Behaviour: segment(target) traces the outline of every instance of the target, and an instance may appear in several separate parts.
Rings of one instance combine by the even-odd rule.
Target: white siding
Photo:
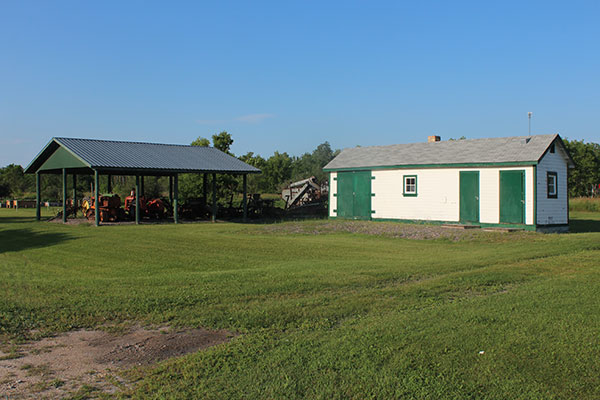
[[[525,170],[526,224],[533,224],[533,166],[526,167],[452,168],[374,170],[371,174],[376,178],[372,180],[372,191],[375,195],[372,199],[373,218],[378,218],[443,221],[458,222],[460,213],[459,196],[459,181],[460,171],[480,171],[480,222],[498,224],[499,220],[499,170]],[[403,192],[403,175],[417,175],[417,189],[418,195],[414,197],[404,197]]]
[[[541,225],[554,224],[568,224],[567,179],[567,156],[559,143],[556,143],[556,153],[551,153],[548,151],[540,161],[537,168],[537,224]],[[547,193],[547,172],[557,172],[558,189],[557,198],[548,198]]]
[[[499,223],[500,207],[500,171],[521,170],[525,170],[525,223],[529,225],[533,225],[534,215],[534,194],[533,190],[534,186],[534,169],[531,165],[526,167],[513,167],[491,168],[485,168],[480,170],[480,222],[485,223]]]
[[[495,168],[491,169],[480,169],[480,222],[487,223],[499,223],[499,173],[498,169]]]
[[[335,172],[331,172],[330,175],[329,181],[330,185],[329,190],[329,217],[333,217],[337,216],[337,212],[334,211],[337,209],[337,198],[333,195],[337,193],[337,173]]]
[[[402,169],[400,170],[374,170],[371,175],[375,177],[372,181],[372,191],[375,195],[372,199],[373,218],[407,219],[412,220],[458,221],[459,217],[458,201],[459,197],[458,174],[458,169]],[[417,197],[404,197],[403,192],[403,175],[417,175]]]

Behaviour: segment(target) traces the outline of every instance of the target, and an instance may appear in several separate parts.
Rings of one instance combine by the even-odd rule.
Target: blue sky
[[[267,157],[277,150],[299,155],[328,140],[334,148],[424,141],[427,135],[476,138],[527,134],[527,111],[533,111],[532,133],[559,133],[564,137],[600,143],[600,2],[550,2],[431,2],[321,1],[277,2],[25,1],[0,2],[0,164],[18,163],[26,165],[52,136],[62,136],[183,143],[227,129],[233,136],[236,155],[252,151]]]

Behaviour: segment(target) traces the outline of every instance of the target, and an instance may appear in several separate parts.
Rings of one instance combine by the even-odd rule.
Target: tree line
[[[333,150],[327,141],[319,145],[312,151],[295,157],[285,152],[276,152],[267,159],[251,152],[238,156],[232,153],[231,147],[234,142],[232,135],[224,131],[211,136],[212,141],[207,138],[199,137],[190,144],[194,146],[212,146],[247,163],[260,169],[262,174],[248,174],[248,193],[279,193],[283,187],[287,186],[290,182],[314,176],[320,181],[327,179],[327,175],[321,169],[338,154],[339,150]],[[23,166],[12,164],[0,169],[0,198],[35,198],[35,176],[24,174]],[[231,204],[234,198],[237,198],[242,190],[242,177],[228,174],[217,174],[217,189],[219,203]],[[182,200],[203,196],[203,174],[180,174],[179,183],[179,193]],[[62,175],[49,175],[42,175],[41,186],[41,196],[44,201],[60,200],[62,196]],[[144,191],[147,197],[160,197],[168,194],[168,177],[144,177]],[[135,178],[128,176],[114,176],[112,186],[113,192],[125,197],[135,185]],[[93,177],[89,175],[79,175],[77,179],[77,192],[81,195],[92,193]],[[107,189],[107,177],[101,176],[99,191],[103,194]],[[69,196],[72,192],[72,182],[70,178],[67,183]],[[212,181],[209,181],[209,190],[212,186]]]
[[[565,145],[575,163],[576,167],[569,170],[568,179],[569,193],[570,197],[581,197],[596,196],[600,195],[600,190],[597,189],[600,182],[600,144],[596,143],[586,143],[582,140],[564,140]]]
[[[268,158],[250,152],[236,157],[241,160],[260,169],[262,173],[248,175],[248,193],[277,193],[290,182],[314,176],[321,181],[328,178],[322,168],[338,154],[340,150],[333,150],[328,142],[324,142],[311,151],[296,157],[284,152],[277,151]],[[600,182],[600,144],[565,139],[564,143],[576,164],[576,168],[569,170],[569,195],[573,197],[597,195]],[[35,176],[24,174],[23,166],[11,164],[0,169],[0,198],[35,198]],[[218,198],[221,203],[231,203],[234,197],[241,192],[242,180],[240,176],[224,175],[217,175]],[[203,186],[202,176],[197,174],[180,174],[180,196],[183,200],[202,196]],[[234,139],[227,131],[212,135],[212,143],[208,138],[200,137],[190,143],[195,146],[212,146],[233,156],[231,149]],[[43,175],[41,190],[42,200],[59,200],[62,196],[62,175]],[[145,191],[148,197],[163,197],[168,191],[168,179],[163,177],[145,177]],[[134,177],[121,176],[113,178],[113,191],[124,197],[135,186]],[[82,194],[92,192],[93,176],[80,175],[77,181],[77,191]],[[100,185],[100,191],[105,192],[108,186],[104,178]],[[69,194],[73,190],[69,181]]]

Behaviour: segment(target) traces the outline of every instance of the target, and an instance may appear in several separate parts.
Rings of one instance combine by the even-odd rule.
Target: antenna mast
[[[533,114],[532,112],[528,112],[529,129],[529,136],[531,136],[531,122],[532,114]]]

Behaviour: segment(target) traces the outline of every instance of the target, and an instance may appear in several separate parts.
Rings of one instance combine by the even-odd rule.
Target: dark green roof
[[[94,170],[107,173],[122,174],[145,173],[149,175],[166,175],[172,173],[232,173],[236,174],[259,173],[260,170],[244,162],[213,147],[120,141],[72,138],[62,138],[58,137],[51,140],[47,145],[26,168],[25,173],[34,173],[38,172],[53,173],[59,172],[64,168],[74,171],[84,172]]]

